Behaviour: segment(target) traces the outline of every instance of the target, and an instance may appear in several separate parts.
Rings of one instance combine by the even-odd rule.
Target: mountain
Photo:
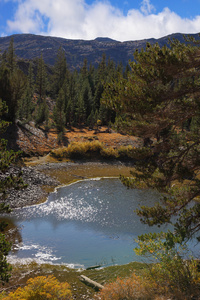
[[[168,38],[173,39],[174,38],[184,42],[184,34],[177,33],[158,39],[149,39],[134,41],[119,42],[105,37],[100,37],[93,40],[74,40],[55,37],[29,34],[20,34],[4,37],[0,37],[0,48],[3,53],[8,48],[11,37],[13,37],[15,50],[16,55],[20,58],[29,60],[39,57],[42,53],[46,64],[53,65],[55,61],[58,49],[60,46],[65,50],[67,62],[71,70],[80,68],[83,64],[84,59],[87,59],[89,65],[90,63],[97,65],[101,60],[103,52],[107,57],[116,62],[116,64],[121,63],[125,66],[127,65],[128,61],[133,59],[133,54],[136,49],[145,48],[147,42],[153,44],[157,42],[162,46],[168,43]],[[193,38],[200,39],[199,34],[192,34]]]

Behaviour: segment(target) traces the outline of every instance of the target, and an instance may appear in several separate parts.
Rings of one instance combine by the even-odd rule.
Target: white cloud
[[[141,10],[145,15],[149,14],[153,11],[155,11],[155,7],[150,3],[150,0],[143,0],[141,4]]]
[[[200,32],[200,15],[192,19],[184,19],[175,13],[166,8],[162,11],[156,14],[155,9],[149,0],[142,0],[140,10],[133,9],[128,11],[127,15],[123,15],[123,12],[113,6],[107,1],[95,1],[92,5],[87,5],[84,0],[18,0],[18,6],[14,18],[7,22],[9,33],[15,32],[32,33],[50,35],[73,39],[93,39],[97,37],[109,37],[120,41],[141,39],[154,37],[158,38],[174,32],[191,33]]]

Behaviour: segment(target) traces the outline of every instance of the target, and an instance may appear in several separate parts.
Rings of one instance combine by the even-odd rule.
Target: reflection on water
[[[74,267],[88,267],[95,264],[110,265],[114,263],[121,264],[127,263],[131,261],[141,260],[140,257],[135,256],[133,249],[136,245],[134,240],[138,235],[152,231],[159,231],[156,227],[150,228],[146,225],[140,223],[139,217],[133,211],[140,205],[152,205],[160,198],[156,192],[149,190],[135,190],[124,187],[118,179],[105,178],[103,179],[87,180],[78,182],[59,189],[50,195],[47,202],[39,205],[15,210],[10,217],[17,226],[22,228],[22,241],[15,245],[14,250],[18,252],[12,253],[9,258],[12,261],[25,259],[29,261],[33,259],[39,262],[64,263]]]
[[[6,240],[10,242],[15,245],[17,244],[21,244],[22,242],[21,228],[18,227],[12,219],[5,218],[1,218],[0,221],[1,223],[2,221],[5,225],[5,228],[3,232],[5,234]]]

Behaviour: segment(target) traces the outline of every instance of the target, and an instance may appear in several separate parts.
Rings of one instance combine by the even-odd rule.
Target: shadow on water
[[[16,245],[22,244],[23,241],[22,236],[22,229],[17,225],[16,224],[12,219],[6,218],[0,218],[0,222],[5,222],[3,223],[7,224],[7,225],[3,233],[4,233],[7,240],[12,243],[12,253],[16,253],[18,251],[16,247]]]

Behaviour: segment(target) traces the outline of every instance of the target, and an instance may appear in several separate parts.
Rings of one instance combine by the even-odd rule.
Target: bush
[[[111,147],[107,147],[109,148],[102,148],[100,152],[101,156],[105,158],[110,158],[110,159],[114,158],[118,158],[118,150]]]
[[[152,258],[156,259],[158,263],[153,264],[149,270],[146,274],[146,278],[149,282],[156,283],[161,294],[167,294],[171,295],[175,299],[179,300],[186,299],[200,299],[200,274],[198,266],[198,261],[193,258],[187,260],[183,259],[188,252],[187,245],[183,243],[179,244],[178,241],[178,237],[175,236],[173,232],[167,231],[165,234],[164,232],[158,233],[151,233],[140,236],[138,242],[139,248],[135,248],[136,254],[143,255],[151,255]]]
[[[91,141],[86,142],[75,142],[68,145],[70,146],[58,149],[51,151],[51,155],[57,158],[70,158],[75,159],[88,158],[92,156],[93,155],[100,155],[100,152],[103,148],[103,144],[98,141]]]
[[[78,159],[96,157],[110,158],[110,159],[114,158],[115,159],[127,159],[134,158],[135,153],[136,149],[131,146],[122,146],[118,149],[114,149],[113,147],[105,147],[105,145],[97,140],[94,140],[95,138],[90,141],[84,142],[74,142],[68,145],[68,147],[64,147],[56,149],[51,151],[51,155],[56,158],[58,159],[69,158],[74,159]]]
[[[59,159],[67,158],[67,147],[62,147],[51,151],[50,153],[52,157]]]
[[[144,270],[143,277],[136,276],[134,273],[131,278],[122,279],[118,278],[117,281],[109,284],[100,292],[97,299],[107,300],[111,299],[113,300],[156,299],[174,299],[179,300],[200,299],[200,281],[199,262],[193,258],[187,260],[183,259],[187,253],[187,245],[183,243],[179,245],[178,238],[171,232],[169,231],[165,233],[151,233],[140,236],[138,241],[139,247],[135,249],[136,253],[140,255],[150,255],[150,257],[156,259],[157,263],[150,264],[148,268]]]
[[[147,286],[142,278],[134,274],[131,277],[123,279],[118,278],[115,282],[107,284],[96,297],[96,299],[107,300],[139,300],[158,299],[160,299],[155,296],[154,290],[156,286]]]
[[[51,276],[46,277],[44,276],[37,276],[39,277],[32,278],[27,281],[27,285],[23,288],[19,288],[14,292],[9,293],[9,295],[5,296],[5,294],[0,296],[0,299],[7,300],[45,300],[49,299],[56,300],[68,300],[72,299],[72,295],[71,293],[69,284],[65,282],[66,283],[60,283],[55,277]]]

